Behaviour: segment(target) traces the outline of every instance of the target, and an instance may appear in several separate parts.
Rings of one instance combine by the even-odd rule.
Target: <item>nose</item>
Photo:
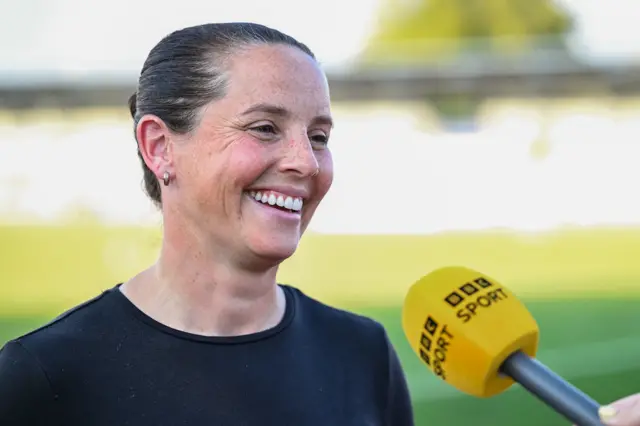
[[[280,164],[280,168],[282,172],[294,173],[302,177],[309,177],[313,176],[317,173],[319,166],[314,150],[308,137],[305,135],[296,138],[292,138],[287,142],[284,155]]]

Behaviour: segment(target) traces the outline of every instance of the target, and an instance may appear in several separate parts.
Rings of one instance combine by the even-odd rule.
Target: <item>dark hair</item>
[[[129,106],[135,129],[140,118],[146,114],[153,114],[162,120],[174,132],[184,134],[190,132],[198,125],[200,109],[213,100],[224,98],[227,89],[226,61],[233,53],[245,47],[263,44],[280,44],[296,47],[314,59],[314,55],[308,47],[284,33],[260,24],[240,22],[232,23],[213,23],[194,26],[175,31],[162,39],[150,52],[144,64],[140,74],[136,92],[129,98]],[[162,203],[159,181],[154,174],[146,165],[138,148],[138,153],[143,169],[145,192],[159,208]]]

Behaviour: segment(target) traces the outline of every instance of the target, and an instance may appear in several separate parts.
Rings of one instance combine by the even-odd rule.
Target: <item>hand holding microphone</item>
[[[426,366],[442,379],[463,392],[478,397],[490,397],[502,392],[516,382],[568,420],[578,426],[603,426],[599,413],[600,405],[588,396],[561,378],[535,359],[538,348],[539,332],[538,325],[526,308],[507,288],[482,273],[464,267],[447,267],[433,271],[412,285],[405,299],[402,316],[403,328],[410,345]]]
[[[600,415],[606,426],[640,426],[640,393],[621,399],[608,406],[600,408]]]

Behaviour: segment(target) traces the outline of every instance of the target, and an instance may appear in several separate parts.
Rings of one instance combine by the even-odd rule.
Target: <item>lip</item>
[[[309,191],[305,190],[304,188],[300,188],[292,186],[280,185],[270,185],[268,186],[253,187],[245,189],[246,192],[255,191],[273,191],[281,193],[288,196],[302,198],[305,202],[309,197]]]

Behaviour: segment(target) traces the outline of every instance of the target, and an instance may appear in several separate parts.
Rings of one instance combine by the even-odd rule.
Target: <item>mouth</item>
[[[300,214],[304,203],[301,197],[292,196],[275,191],[267,190],[255,191],[247,191],[244,193],[255,201],[268,207],[294,214]]]

